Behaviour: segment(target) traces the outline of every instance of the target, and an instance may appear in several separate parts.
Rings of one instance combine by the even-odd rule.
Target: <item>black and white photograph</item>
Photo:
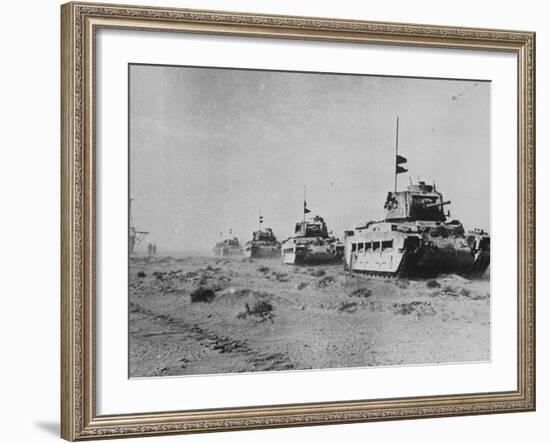
[[[550,188],[549,107],[550,33],[546,4],[529,0],[506,7],[496,1],[445,4],[434,0],[377,2],[285,0],[133,0],[127,4],[102,0],[31,0],[4,4],[2,91],[2,242],[2,442],[44,443],[133,439],[137,442],[240,443],[402,441],[409,443],[544,442],[550,410],[549,312],[544,265],[550,261],[550,215],[545,192]]]
[[[332,73],[300,72],[130,64],[129,71],[129,377],[141,377],[480,362],[490,361],[490,227],[491,223],[490,152],[490,81],[470,79],[411,78]]]

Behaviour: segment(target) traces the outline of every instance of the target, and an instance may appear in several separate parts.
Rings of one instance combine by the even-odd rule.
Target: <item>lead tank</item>
[[[490,262],[490,236],[483,229],[475,229],[466,232],[461,222],[457,220],[448,221],[443,208],[451,202],[443,200],[443,194],[433,186],[420,181],[416,184],[412,184],[404,191],[388,193],[384,207],[386,216],[383,221],[370,222],[345,232],[345,266],[349,271],[360,272],[377,275],[405,277],[420,276],[433,276],[443,273],[453,273],[471,277],[480,277],[487,269]]]
[[[282,259],[284,264],[313,264],[320,263],[341,262],[344,250],[344,245],[340,240],[329,234],[326,223],[321,216],[316,216],[311,219],[298,222],[295,226],[295,235],[285,240],[282,245]]]
[[[253,232],[252,239],[245,244],[244,251],[245,257],[252,258],[278,258],[281,253],[281,244],[275,236],[271,228],[265,228]]]

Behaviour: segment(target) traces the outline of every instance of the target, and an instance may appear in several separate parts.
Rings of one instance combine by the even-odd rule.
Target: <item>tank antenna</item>
[[[396,135],[395,156],[395,164],[394,171],[395,175],[394,182],[394,193],[398,192],[397,191],[397,185],[398,165],[398,147],[399,127],[399,116],[397,116],[396,127]]]
[[[304,185],[304,202],[303,217],[303,221],[305,227],[306,213],[306,185]]]

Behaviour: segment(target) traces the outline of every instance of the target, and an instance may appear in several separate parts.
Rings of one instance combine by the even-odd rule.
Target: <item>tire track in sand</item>
[[[141,337],[183,334],[187,339],[193,339],[209,350],[220,353],[230,353],[242,355],[249,367],[248,371],[252,372],[263,371],[287,370],[295,368],[295,365],[285,353],[272,353],[260,352],[250,347],[246,341],[238,340],[225,336],[221,336],[212,331],[203,328],[196,324],[189,324],[168,314],[159,314],[134,302],[130,302],[129,307],[130,313],[140,314],[149,319],[165,324],[168,328],[165,332],[154,334],[141,334]],[[172,368],[167,367],[166,373]]]

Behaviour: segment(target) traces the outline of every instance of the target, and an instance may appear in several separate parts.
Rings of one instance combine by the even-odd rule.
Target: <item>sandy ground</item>
[[[442,276],[435,280],[407,280],[376,278],[347,274],[341,265],[298,267],[281,264],[279,260],[253,260],[240,258],[188,257],[132,257],[130,261],[129,290],[129,343],[130,373],[132,377],[284,370],[486,361],[490,359],[490,287],[488,279],[470,281],[454,275]]]

